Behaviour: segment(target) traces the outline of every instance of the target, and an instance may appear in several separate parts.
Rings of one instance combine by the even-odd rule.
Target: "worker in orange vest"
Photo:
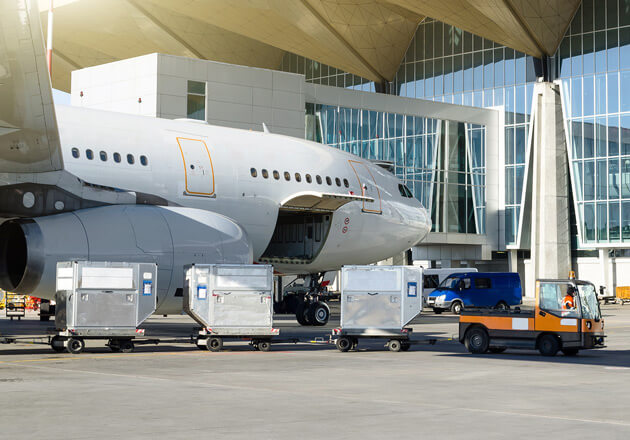
[[[567,292],[565,296],[562,301],[562,309],[565,310],[570,310],[575,309],[575,300],[574,302],[575,289],[572,285],[567,288]]]

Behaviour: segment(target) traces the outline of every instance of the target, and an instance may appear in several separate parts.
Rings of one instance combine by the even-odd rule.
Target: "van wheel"
[[[495,308],[499,310],[509,310],[510,307],[509,306],[506,302],[502,301],[500,301],[496,306]]]
[[[540,352],[543,356],[555,356],[560,349],[560,343],[558,339],[555,335],[549,334],[544,334],[539,340],[538,344],[538,348]]]
[[[478,354],[482,354],[486,352],[489,346],[489,337],[487,333],[484,329],[479,327],[475,327],[467,331],[464,342],[467,349],[470,353]]]
[[[459,301],[457,301],[452,303],[451,308],[452,313],[456,314],[457,315],[461,314],[463,307],[462,303]]]
[[[435,314],[440,314],[444,311],[441,309],[434,308],[433,310]]]

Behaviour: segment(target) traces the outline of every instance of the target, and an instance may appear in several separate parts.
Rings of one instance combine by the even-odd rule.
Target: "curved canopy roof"
[[[378,82],[392,80],[420,22],[430,17],[537,57],[554,53],[580,3],[580,0],[55,0],[53,86],[62,90],[69,90],[72,70],[155,52],[186,56],[251,66],[278,69],[286,50]],[[38,0],[46,33],[48,0]]]

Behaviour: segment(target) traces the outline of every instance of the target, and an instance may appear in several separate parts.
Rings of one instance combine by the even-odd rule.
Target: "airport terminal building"
[[[272,132],[304,137],[379,163],[403,179],[414,195],[430,210],[433,224],[430,236],[412,249],[413,261],[424,265],[518,271],[527,284],[540,277],[565,277],[569,270],[610,290],[630,284],[630,203],[630,0],[509,1],[494,9],[463,0],[447,7],[436,2],[382,1],[296,2],[282,12],[269,5],[254,11],[234,5],[216,11],[195,0],[186,12],[178,6],[163,8],[151,1],[141,8],[132,2],[135,13],[168,34],[151,54],[135,58],[103,52],[101,56],[81,63],[69,48],[61,57],[57,88],[71,88],[73,105],[165,117],[202,119],[210,123],[260,131],[264,122]],[[222,35],[221,47],[213,48],[209,40],[191,38],[191,34],[208,38]],[[309,14],[303,30],[294,25],[301,14]],[[59,14],[72,16],[72,5],[59,7]],[[236,32],[242,22],[251,24],[249,29]]]

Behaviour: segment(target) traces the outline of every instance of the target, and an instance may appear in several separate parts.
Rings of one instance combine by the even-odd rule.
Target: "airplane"
[[[0,288],[52,300],[54,295],[56,262],[70,260],[153,262],[158,263],[158,314],[180,313],[182,309],[183,265],[194,263],[270,263],[278,273],[315,275],[349,264],[370,264],[403,252],[425,237],[431,227],[430,215],[404,184],[391,173],[372,162],[328,146],[283,135],[213,126],[199,121],[164,119],[54,105],[36,4],[26,0],[0,1],[0,119],[0,264]]]

